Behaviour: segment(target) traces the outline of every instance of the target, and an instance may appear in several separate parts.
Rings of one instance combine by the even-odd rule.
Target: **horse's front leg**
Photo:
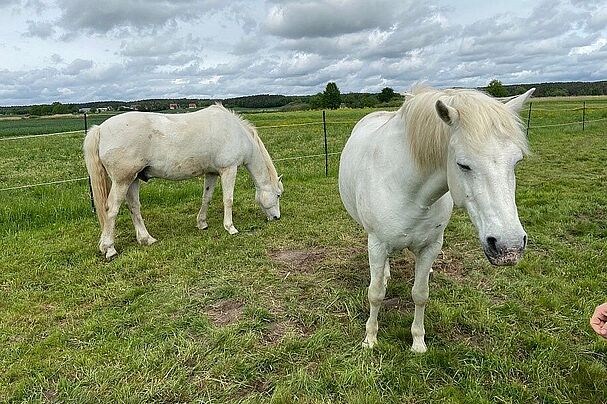
[[[203,193],[202,204],[197,217],[197,228],[204,230],[208,228],[207,217],[208,207],[213,194],[217,179],[218,175],[216,174],[206,173],[204,179],[204,184]]]
[[[363,342],[364,347],[372,348],[377,341],[378,323],[378,313],[386,293],[387,282],[390,274],[388,259],[388,253],[386,245],[371,234],[368,235],[368,249],[370,272],[371,279],[368,290],[368,297],[370,308],[370,314],[366,324],[366,336]]]
[[[414,284],[412,288],[412,297],[415,304],[415,308],[414,319],[411,328],[411,332],[413,340],[411,351],[419,353],[423,353],[427,351],[425,340],[424,315],[425,307],[429,297],[429,276],[432,264],[440,252],[442,247],[442,233],[440,239],[426,246],[415,252],[415,277]]]
[[[236,177],[237,170],[237,166],[233,166],[225,169],[220,174],[223,194],[224,214],[224,228],[231,234],[235,234],[239,231],[233,226],[232,216],[233,196]]]

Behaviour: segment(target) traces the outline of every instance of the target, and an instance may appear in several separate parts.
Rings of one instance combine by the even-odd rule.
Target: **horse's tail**
[[[99,150],[100,126],[94,126],[89,129],[84,141],[83,147],[85,162],[91,183],[92,193],[97,215],[102,229],[107,219],[107,201],[111,185],[109,176],[99,157]]]

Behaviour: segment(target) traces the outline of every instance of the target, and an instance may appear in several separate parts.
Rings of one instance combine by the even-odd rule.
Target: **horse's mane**
[[[246,119],[241,116],[237,113],[224,107],[221,103],[217,102],[214,106],[232,114],[242,125],[245,128],[247,133],[250,137],[254,144],[258,146],[260,152],[268,171],[272,184],[276,185],[279,181],[277,172],[274,165],[272,160],[265,146],[260,138],[254,125]]]
[[[436,168],[442,166],[446,161],[449,138],[451,128],[440,119],[435,109],[436,100],[440,100],[459,111],[459,125],[462,130],[462,140],[469,147],[473,149],[479,149],[491,136],[509,140],[519,146],[523,153],[528,153],[528,146],[527,139],[523,130],[523,124],[518,114],[512,112],[506,105],[482,92],[471,89],[456,89],[438,90],[423,86],[416,86],[397,113],[401,114],[404,121],[411,152],[420,168]]]

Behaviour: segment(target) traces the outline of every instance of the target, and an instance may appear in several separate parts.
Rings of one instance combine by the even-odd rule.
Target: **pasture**
[[[280,126],[320,121],[320,111],[244,115],[260,128],[259,133],[283,178],[285,192],[281,200],[282,220],[268,223],[254,200],[254,189],[247,172],[240,169],[235,190],[234,223],[241,233],[231,237],[223,228],[220,188],[209,207],[209,230],[196,229],[196,215],[201,203],[202,179],[177,182],[153,180],[141,188],[142,215],[157,243],[149,247],[138,246],[127,208],[120,211],[116,236],[117,258],[107,264],[96,249],[100,229],[90,206],[86,181],[0,192],[0,402],[158,402],[453,403],[601,403],[607,398],[607,342],[592,334],[587,322],[596,305],[607,300],[607,120],[578,125],[539,128],[530,130],[531,155],[517,166],[517,202],[521,221],[530,237],[524,260],[515,267],[491,267],[487,261],[466,212],[456,211],[446,231],[444,249],[434,266],[425,321],[427,354],[410,353],[411,338],[413,261],[405,252],[392,258],[392,276],[380,317],[379,343],[372,351],[361,348],[368,313],[367,288],[369,281],[365,234],[344,211],[337,190],[338,155],[329,156],[329,176],[324,177],[324,158],[285,159],[324,153],[322,125]],[[82,134],[0,141],[0,188],[87,176],[81,153]],[[0,138],[81,129],[81,119],[0,121]],[[580,102],[533,101],[532,127],[581,120]],[[328,152],[339,152],[356,121],[372,110],[327,111]],[[586,120],[607,118],[607,109],[588,109]]]

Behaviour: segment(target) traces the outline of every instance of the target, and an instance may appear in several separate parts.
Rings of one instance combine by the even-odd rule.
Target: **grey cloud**
[[[257,37],[252,36],[241,38],[233,47],[231,53],[234,55],[249,55],[253,54],[257,52],[265,46],[265,41]]]
[[[58,64],[63,63],[63,59],[60,55],[55,53],[50,56],[50,59],[51,63],[56,64]]]
[[[189,35],[182,38],[154,36],[146,38],[139,38],[135,41],[123,41],[121,45],[120,55],[133,58],[138,57],[164,56],[186,51],[192,53],[201,50],[200,41]]]
[[[285,2],[272,7],[264,23],[265,30],[272,35],[292,39],[330,37],[378,28],[387,29],[404,17],[415,19],[424,8],[417,6],[411,1],[403,1],[395,2],[387,0],[346,0],[338,2],[326,0],[308,0],[299,2]]]
[[[30,37],[38,37],[44,39],[48,38],[55,34],[54,24],[50,22],[41,21],[37,21],[27,20],[27,30],[23,35]]]
[[[75,59],[62,70],[62,73],[71,76],[77,75],[83,71],[89,69],[93,67],[93,63],[91,60]]]
[[[170,1],[165,0],[132,1],[126,2],[119,0],[107,0],[103,2],[88,2],[84,8],[80,0],[66,0],[60,3],[62,8],[62,15],[59,21],[61,25],[70,30],[104,34],[116,29],[132,28],[136,30],[145,29],[157,29],[178,21],[188,21],[196,19],[208,12],[225,7],[225,3],[220,0],[199,0],[195,1],[177,0]]]

